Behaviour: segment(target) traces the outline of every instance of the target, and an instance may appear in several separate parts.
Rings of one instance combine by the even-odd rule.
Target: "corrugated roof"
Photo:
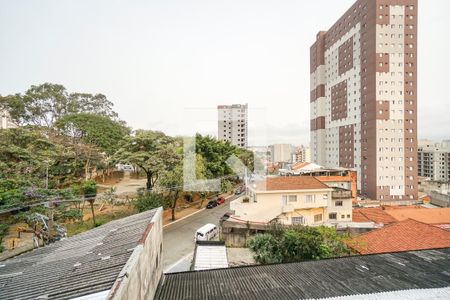
[[[348,244],[357,251],[362,254],[369,254],[417,250],[440,248],[450,247],[450,231],[410,219],[407,219],[360,235],[352,239]]]
[[[156,210],[152,210],[108,223],[94,229],[54,243],[48,246],[37,249],[8,260],[0,262],[0,299],[33,299],[46,296],[50,299],[68,299],[96,293],[110,289],[148,226],[151,222]]]
[[[156,299],[278,299],[304,299],[333,297],[351,295],[376,293],[400,290],[427,288],[440,288],[450,286],[450,248],[445,249],[417,251],[388,254],[357,256],[296,263],[267,265],[170,274],[165,275],[157,291]]]
[[[259,191],[268,190],[266,191],[289,190],[298,190],[321,189],[329,189],[329,187],[314,177],[310,176],[282,176],[280,177],[267,177],[265,181],[255,183],[255,189]]]

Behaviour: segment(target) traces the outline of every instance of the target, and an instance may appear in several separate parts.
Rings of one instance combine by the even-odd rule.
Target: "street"
[[[180,221],[167,226],[163,230],[163,267],[165,271],[170,266],[171,266],[194,251],[194,235],[197,229],[208,223],[212,223],[218,225],[220,217],[229,210],[229,202],[237,198],[237,196],[232,196],[226,200],[226,203],[211,209],[206,209]]]

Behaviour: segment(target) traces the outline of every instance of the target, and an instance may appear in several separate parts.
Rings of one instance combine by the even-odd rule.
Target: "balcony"
[[[334,188],[334,189],[332,192],[332,198],[333,200],[344,199],[348,199],[352,198],[352,195],[350,190],[348,190],[340,188]]]

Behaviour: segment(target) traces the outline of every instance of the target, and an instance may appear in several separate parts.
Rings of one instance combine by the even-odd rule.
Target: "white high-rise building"
[[[229,141],[231,144],[242,147],[248,147],[248,105],[238,104],[231,105],[218,105],[218,136],[219,140]]]
[[[445,140],[441,143],[435,143],[427,140],[419,141],[418,154],[418,168],[419,176],[427,177],[435,181],[450,181],[450,140]]]
[[[294,147],[290,144],[275,144],[270,146],[271,156],[271,161],[275,163],[288,163],[292,162],[293,154],[293,149]]]
[[[13,122],[8,112],[4,110],[0,110],[0,129],[14,128],[16,126]]]

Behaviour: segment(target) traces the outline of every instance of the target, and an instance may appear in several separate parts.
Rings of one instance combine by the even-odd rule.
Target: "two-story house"
[[[239,198],[231,202],[230,207],[234,212],[234,218],[243,221],[262,223],[267,223],[275,221],[288,225],[295,224],[313,225],[330,224],[341,222],[351,222],[352,218],[352,206],[351,191],[337,188],[331,188],[314,177],[306,176],[290,176],[286,177],[278,177],[268,178],[264,181],[249,184],[246,195]]]

